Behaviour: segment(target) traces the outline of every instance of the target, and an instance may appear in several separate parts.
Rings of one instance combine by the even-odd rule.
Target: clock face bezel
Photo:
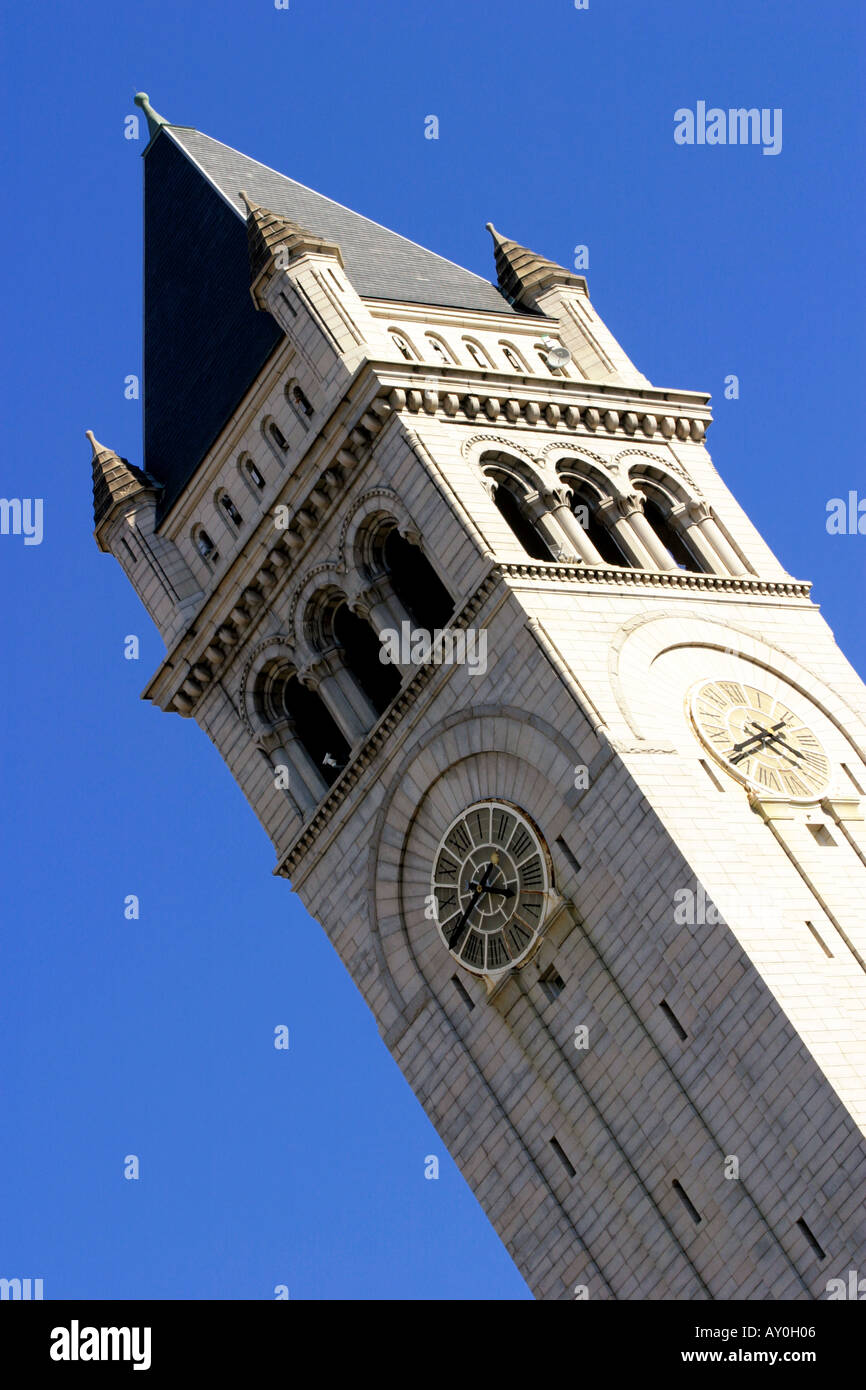
[[[803,804],[819,801],[828,792],[832,779],[832,766],[830,758],[814,731],[798,714],[776,696],[739,677],[704,677],[690,688],[686,700],[689,722],[701,743],[717,764],[744,786],[762,796]],[[731,762],[729,754],[748,733],[744,726],[750,712],[756,717],[751,723],[767,728],[778,727],[780,719],[785,721],[779,732],[790,748],[804,760],[816,760],[823,764],[822,772],[810,765],[805,772],[791,757],[779,752],[776,743],[766,742],[750,751],[740,750],[741,766]],[[701,714],[697,703],[713,687],[724,702],[713,715]],[[732,733],[730,715],[738,711],[745,711],[742,722]],[[718,734],[723,729],[730,747],[727,755],[718,745]],[[786,776],[800,781],[805,789],[801,793],[784,780]],[[737,687],[744,698],[739,700],[724,687]],[[705,725],[708,718],[713,720],[720,726],[715,731]],[[820,778],[813,788],[803,778]]]
[[[532,819],[520,808],[506,800],[483,798],[466,806],[450,823],[437,844],[430,876],[430,891],[436,907],[435,925],[440,939],[452,959],[465,970],[479,977],[496,978],[527,963],[541,942],[553,891],[552,863],[546,842]],[[482,882],[486,874],[491,889],[516,889],[513,905],[494,891],[476,896],[469,884]],[[471,900],[478,903],[452,949],[448,939]],[[500,860],[488,871],[494,849]],[[486,831],[481,821],[487,815]]]

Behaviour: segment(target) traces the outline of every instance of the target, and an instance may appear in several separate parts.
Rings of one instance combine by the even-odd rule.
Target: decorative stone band
[[[541,580],[546,582],[563,581],[585,584],[597,583],[712,591],[808,599],[812,585],[807,581],[776,581],[744,576],[717,575],[676,570],[664,571],[545,562],[541,563],[499,563],[495,571],[504,578]]]
[[[333,815],[374,759],[438,668],[435,660],[431,658],[419,666],[418,672],[394,700],[366,740],[350,760],[294,843],[282,856],[275,871],[277,875],[290,879]],[[448,627],[466,629],[496,589],[498,581],[497,571],[492,569]]]
[[[701,443],[705,437],[708,419],[611,409],[601,410],[594,405],[530,401],[455,392],[394,388],[387,399],[393,410],[434,415],[440,410],[451,419],[460,415],[473,422],[482,416],[492,423],[500,419],[513,423],[523,423],[548,429],[584,430],[594,434],[600,429],[610,434],[633,436],[639,432],[648,439],[658,435],[665,439],[676,438]],[[558,390],[563,383],[553,383]]]

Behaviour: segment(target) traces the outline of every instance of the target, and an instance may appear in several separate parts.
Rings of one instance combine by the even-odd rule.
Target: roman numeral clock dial
[[[484,802],[469,807],[454,820],[441,841],[434,860],[431,885],[436,908],[438,931],[447,949],[463,968],[480,975],[495,975],[526,962],[538,943],[552,894],[548,852],[537,830],[521,812],[506,803]]]
[[[697,734],[716,761],[743,784],[766,795],[799,801],[813,801],[825,793],[830,780],[831,764],[817,737],[801,718],[778,700],[755,687],[733,680],[717,680],[702,683],[692,690],[689,700],[690,718]]]

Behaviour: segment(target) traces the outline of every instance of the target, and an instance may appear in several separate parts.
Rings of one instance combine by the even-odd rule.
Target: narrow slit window
[[[723,793],[725,789],[723,784],[716,775],[708,762],[704,759],[699,759],[700,765],[704,770],[708,778],[719,793]]]
[[[125,538],[121,538],[121,544],[131,563],[136,563],[137,559],[135,552],[131,546]]]
[[[284,292],[280,292],[280,297],[293,317],[297,317],[297,312]]]
[[[466,1006],[468,1010],[472,1011],[475,1006],[474,1001],[461,980],[457,975],[453,975],[452,980],[457,992]]]
[[[826,1253],[804,1219],[802,1217],[797,1220],[796,1224],[805,1237],[812,1249],[820,1260],[826,1259]]]
[[[561,851],[569,863],[573,871],[578,875],[581,871],[581,865],[566,842],[562,837],[558,837],[555,843]]]
[[[674,1180],[672,1186],[678,1197],[696,1225],[700,1223],[702,1219],[700,1214],[689,1198],[683,1187],[678,1180]]]
[[[806,920],[806,925],[815,940],[821,948],[828,959],[833,959],[834,955],[823,939],[819,932],[811,921]]]
[[[272,439],[279,449],[284,452],[288,451],[289,445],[287,440],[278,426],[274,422],[269,426],[269,431]]]
[[[663,1013],[681,1041],[685,1041],[688,1036],[687,1032],[673,1011],[664,999],[662,1000],[659,1007]]]
[[[571,1178],[576,1176],[576,1170],[556,1138],[550,1138],[550,1144],[560,1161],[562,1165]]]

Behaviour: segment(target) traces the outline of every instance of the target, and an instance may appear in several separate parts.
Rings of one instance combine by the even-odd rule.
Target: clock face
[[[751,686],[735,680],[717,680],[702,683],[692,691],[689,704],[692,721],[701,739],[719,763],[742,782],[766,794],[797,800],[814,800],[824,792],[830,780],[830,762],[817,737],[799,717],[777,699]]]
[[[524,815],[507,803],[482,801],[466,809],[451,823],[435,855],[431,885],[437,916],[437,927],[445,945],[461,966],[475,974],[495,975],[525,962],[538,943],[551,893],[548,855],[539,834]]]

